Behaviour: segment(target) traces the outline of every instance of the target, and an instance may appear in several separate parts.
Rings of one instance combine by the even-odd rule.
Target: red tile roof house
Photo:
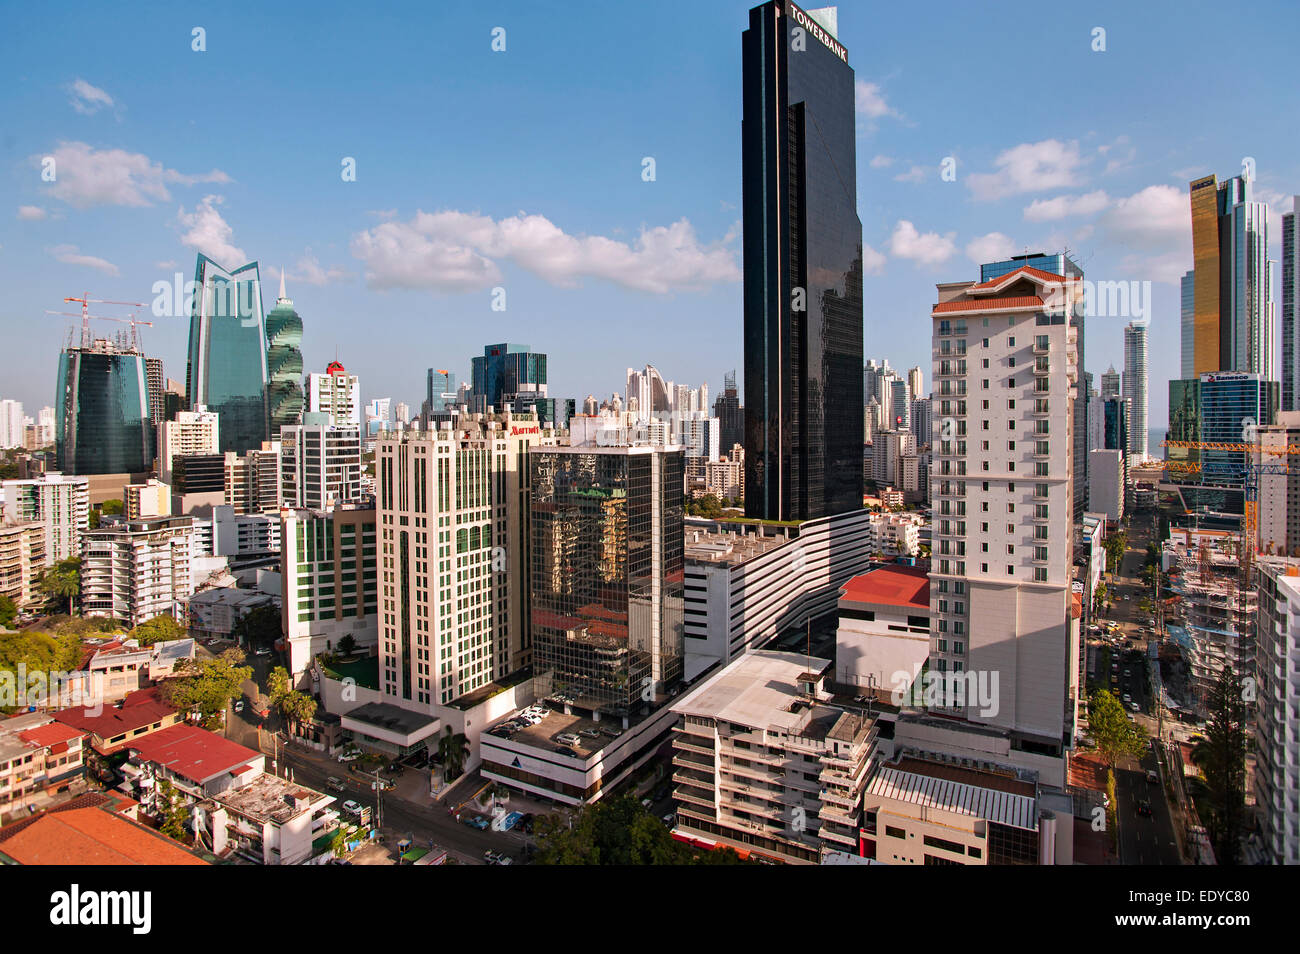
[[[157,689],[152,687],[131,693],[115,706],[85,707],[71,707],[51,714],[59,722],[80,730],[88,736],[91,748],[100,755],[106,756],[122,750],[132,741],[150,733],[169,727],[182,721],[182,713],[161,701]]]
[[[65,791],[84,774],[82,732],[54,721],[47,713],[29,713],[0,721],[0,815],[10,814],[30,807],[32,797],[48,791]]]
[[[131,820],[135,802],[98,793],[89,793],[41,814],[22,819],[0,829],[0,863],[27,865],[121,866],[126,865],[202,865],[208,862],[187,850],[180,844]]]
[[[158,796],[159,782],[166,781],[191,802],[204,800],[249,782],[264,770],[265,756],[204,729],[180,723],[131,740],[127,746],[129,757],[120,769],[141,793],[139,799],[145,810],[157,815],[161,806]]]

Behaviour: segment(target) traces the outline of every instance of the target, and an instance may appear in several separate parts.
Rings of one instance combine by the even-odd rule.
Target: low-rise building
[[[208,859],[136,821],[137,803],[132,800],[100,793],[88,793],[36,815],[24,817],[0,829],[0,863],[51,866],[96,866],[104,869],[140,865],[201,865],[211,863]]]
[[[898,705],[929,656],[931,635],[930,590],[928,573],[921,568],[899,565],[886,565],[850,579],[841,591],[838,607],[835,683],[853,687],[891,704]]]
[[[74,706],[51,713],[54,719],[81,732],[87,737],[91,749],[103,757],[122,750],[134,740],[177,724],[182,720],[182,713],[161,701],[156,686],[129,693],[115,705]]]
[[[252,610],[265,606],[279,606],[279,601],[271,595],[255,590],[238,589],[233,586],[219,586],[197,592],[190,597],[187,606],[187,622],[190,633],[196,637],[226,639],[230,637],[237,623]]]
[[[0,815],[6,815],[31,805],[34,797],[49,791],[66,791],[73,782],[82,776],[84,768],[82,733],[76,729],[58,722],[49,713],[37,712],[17,716],[0,721]]]
[[[338,824],[338,811],[330,807],[336,801],[334,797],[264,772],[245,784],[216,795],[205,813],[214,853],[220,856],[230,852],[253,859],[265,865],[288,865],[305,863],[319,856],[329,854],[328,836]]]
[[[818,864],[824,851],[859,849],[863,799],[875,734],[875,721],[862,713],[831,705],[822,681],[830,661],[793,653],[754,651],[715,674],[671,707],[678,716],[673,743],[674,792],[677,808],[674,836],[687,842],[702,839],[777,861]]]

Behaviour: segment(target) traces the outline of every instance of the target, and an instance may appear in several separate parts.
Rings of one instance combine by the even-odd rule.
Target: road
[[[1155,757],[1148,747],[1141,760],[1127,759],[1116,769],[1117,814],[1121,863],[1127,865],[1181,865],[1182,859],[1175,836],[1173,818],[1164,793],[1164,785],[1147,781],[1146,771],[1160,771]],[[1150,804],[1151,816],[1139,814],[1138,807],[1143,802]]]

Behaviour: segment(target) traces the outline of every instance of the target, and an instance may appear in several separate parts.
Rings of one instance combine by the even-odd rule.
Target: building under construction
[[[1240,535],[1221,530],[1175,530],[1163,547],[1162,569],[1169,574],[1171,591],[1180,599],[1184,626],[1168,628],[1181,649],[1189,670],[1187,706],[1203,716],[1213,686],[1227,665],[1243,678],[1252,676],[1255,668],[1255,618],[1258,608],[1257,593],[1239,559]]]

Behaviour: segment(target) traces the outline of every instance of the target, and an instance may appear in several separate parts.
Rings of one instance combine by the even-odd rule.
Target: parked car
[[[343,782],[339,777],[331,776],[326,779],[325,784],[328,789],[338,792],[342,792],[346,790]]]
[[[343,803],[342,808],[345,813],[351,815],[359,815],[362,807],[359,803],[353,800],[348,800]]]
[[[556,741],[566,745],[576,745],[581,742],[581,738],[577,735],[571,732],[566,732],[556,736]]]
[[[601,733],[597,730],[592,728],[586,728],[579,730],[578,734],[583,737],[593,739],[597,739],[601,737]]]
[[[476,815],[471,815],[461,820],[465,825],[478,830],[486,830],[489,826],[489,822],[480,816]]]
[[[244,708],[244,701],[241,699],[234,701],[232,705],[232,709],[235,713],[239,713],[243,712]]]
[[[1129,707],[1132,712],[1136,713],[1140,711],[1140,706],[1135,702],[1130,702]]]

